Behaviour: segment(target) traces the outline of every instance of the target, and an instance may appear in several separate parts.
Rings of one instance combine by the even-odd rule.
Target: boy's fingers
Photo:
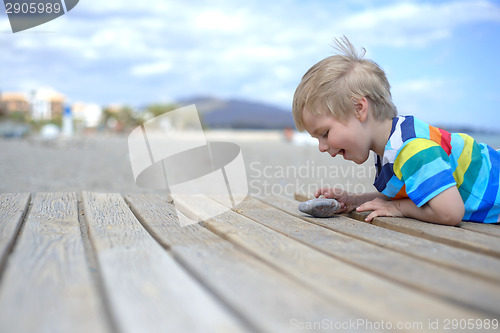
[[[315,197],[318,197],[322,195],[326,198],[333,199],[331,198],[335,198],[335,196],[331,189],[326,188],[318,190],[315,194]]]
[[[356,210],[361,212],[362,211],[375,210],[381,207],[380,206],[377,202],[376,199],[364,203],[357,207]]]
[[[370,207],[367,207],[367,203],[364,203],[362,204],[356,208],[356,211],[361,212],[368,210],[370,210]]]
[[[370,222],[371,221],[375,218],[379,216],[378,215],[377,211],[374,211],[368,215],[365,220],[366,222]]]
[[[314,194],[314,195],[317,199],[319,196],[324,194],[328,189],[324,188],[322,188],[317,190],[316,190]]]
[[[371,202],[366,202],[356,208],[356,211],[360,212],[367,211],[372,211],[365,219],[366,222],[370,222],[371,221],[375,218],[379,216],[378,211],[372,204],[371,206]]]

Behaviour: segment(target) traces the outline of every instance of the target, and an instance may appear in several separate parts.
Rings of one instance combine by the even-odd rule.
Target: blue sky
[[[241,98],[270,103],[290,110],[294,90],[306,70],[318,61],[332,54],[332,38],[346,35],[358,48],[366,47],[368,57],[377,62],[386,72],[392,87],[393,98],[400,114],[412,114],[434,124],[466,125],[479,128],[496,129],[500,123],[500,2],[489,0],[460,1],[320,0],[240,1],[220,0],[212,1],[150,0],[146,2],[115,0],[80,0],[79,4],[67,14],[46,24],[20,33],[12,34],[4,8],[0,7],[0,91],[29,91],[42,86],[53,87],[66,95],[69,100],[103,104],[118,103],[139,106],[154,102],[168,102],[197,95],[208,95],[225,98]]]

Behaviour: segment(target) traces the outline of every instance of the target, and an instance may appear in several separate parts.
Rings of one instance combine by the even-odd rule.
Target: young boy
[[[339,155],[358,164],[364,163],[372,151],[377,154],[377,174],[374,185],[378,192],[355,195],[339,189],[322,188],[314,195],[337,199],[341,203],[343,212],[358,211],[372,211],[365,220],[369,221],[378,216],[403,216],[446,225],[458,225],[462,220],[489,223],[500,223],[500,153],[485,144],[478,143],[468,135],[455,133],[451,134],[443,130],[429,125],[411,116],[397,116],[397,111],[392,101],[389,83],[383,70],[375,62],[363,59],[364,53],[359,55],[346,37],[336,42],[339,54],[326,58],[315,65],[305,74],[295,92],[293,104],[293,115],[298,131],[306,131],[312,136],[318,139],[320,151],[329,153],[332,157]]]

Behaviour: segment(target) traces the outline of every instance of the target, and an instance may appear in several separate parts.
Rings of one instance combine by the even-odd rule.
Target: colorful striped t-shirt
[[[390,198],[396,199],[409,197],[416,205],[420,207],[439,194],[452,186],[457,186],[465,206],[465,214],[463,220],[468,221],[491,223],[500,222],[500,191],[499,187],[500,169],[500,153],[487,145],[476,141],[468,135],[459,133],[451,133],[429,125],[411,116],[401,116],[393,119],[392,130],[382,158],[377,155],[377,176],[374,184],[378,191]]]

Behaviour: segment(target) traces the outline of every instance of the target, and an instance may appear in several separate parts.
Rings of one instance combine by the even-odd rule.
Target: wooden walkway
[[[447,227],[398,218],[378,218],[371,224],[363,222],[360,214],[323,219],[311,218],[297,211],[297,201],[280,197],[248,198],[235,209],[201,223],[182,227],[178,223],[173,205],[158,195],[126,195],[83,192],[77,193],[0,194],[0,332],[111,332],[284,332],[331,331],[454,332],[461,328],[471,332],[498,332],[500,313],[500,226],[464,223],[459,227]],[[193,197],[185,203],[184,214],[195,217],[202,209],[221,209],[215,198]]]

